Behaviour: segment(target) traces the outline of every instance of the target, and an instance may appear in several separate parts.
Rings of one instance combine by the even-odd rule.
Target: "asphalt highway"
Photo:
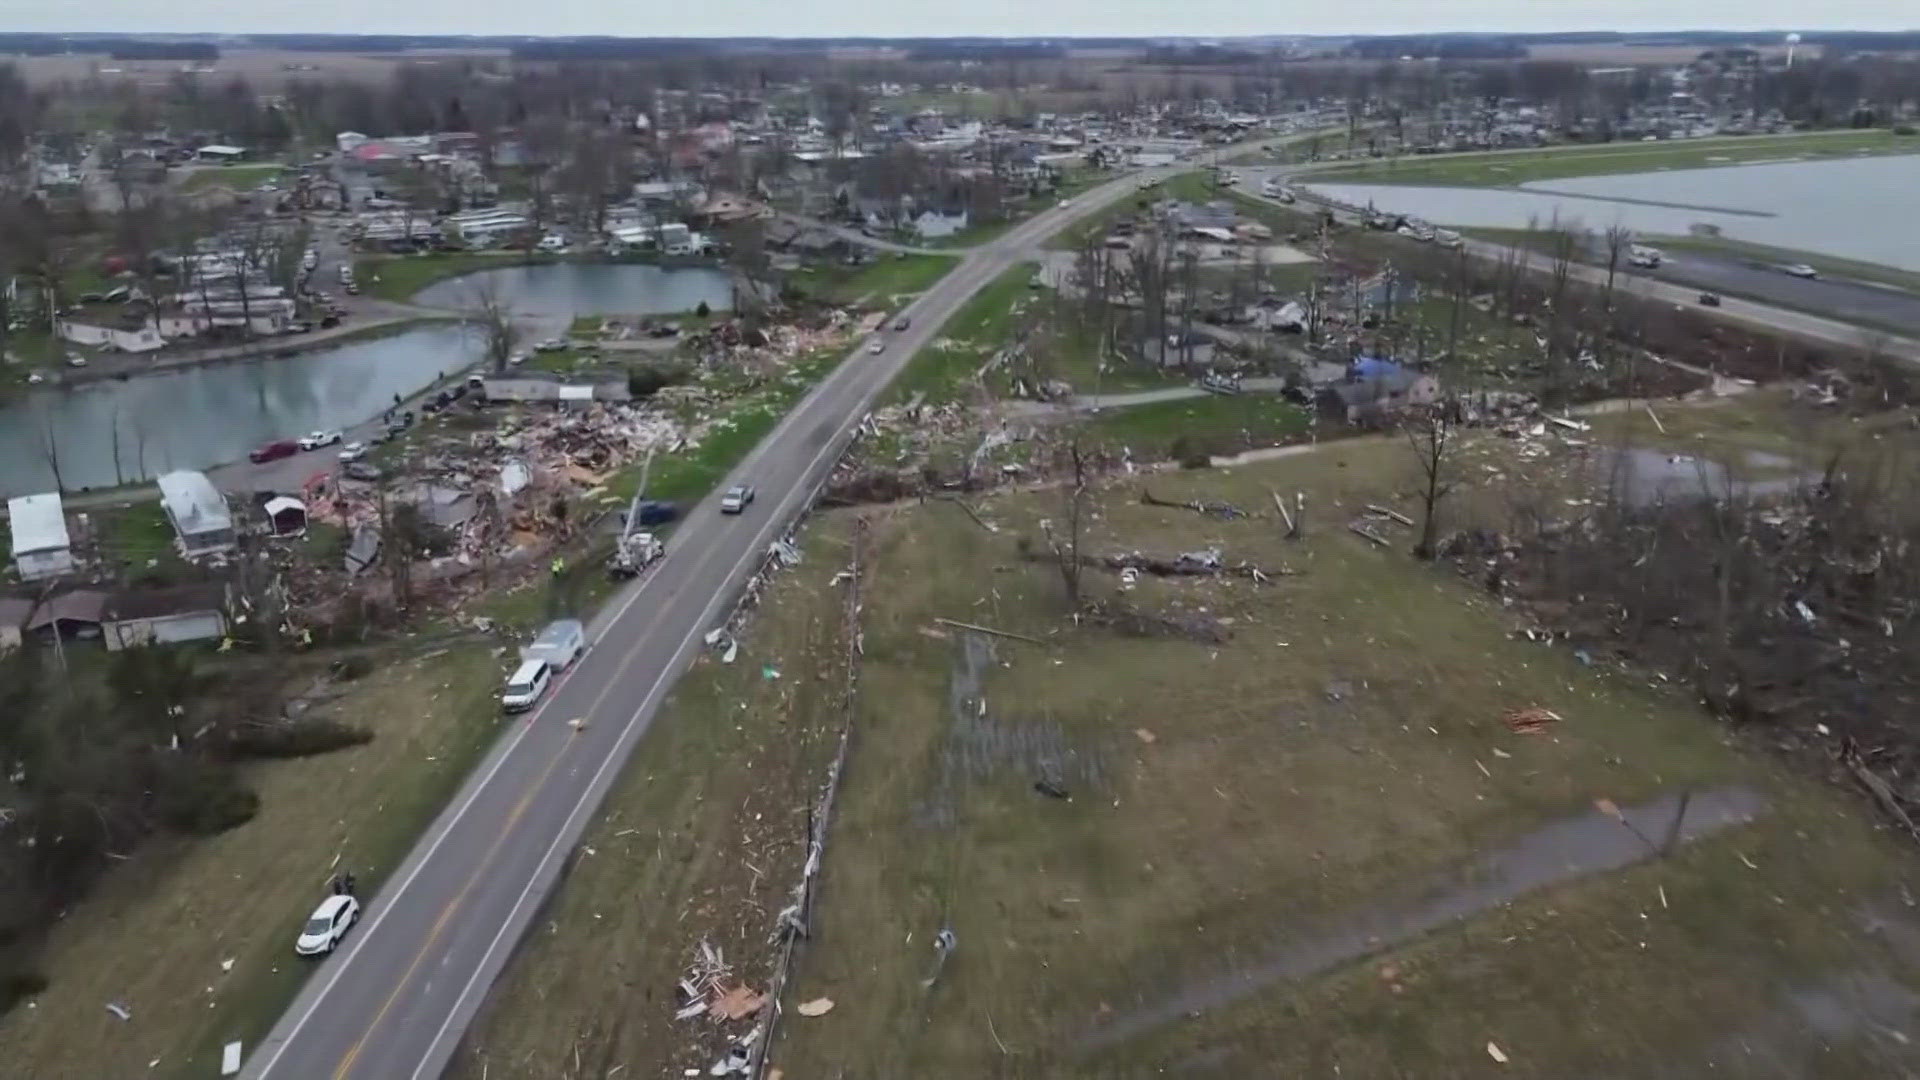
[[[665,558],[606,606],[589,628],[590,649],[530,715],[501,720],[501,738],[396,872],[367,903],[364,917],[335,955],[323,961],[265,1041],[253,1048],[241,1075],[248,1078],[397,1080],[439,1076],[471,1020],[672,683],[686,669],[705,632],[724,621],[735,598],[774,541],[808,505],[874,400],[920,347],[981,287],[1033,254],[1039,244],[1071,221],[1135,192],[1145,173],[1094,188],[967,253],[959,266],[900,313],[912,316],[908,331],[884,332],[885,352],[869,355],[864,341],[794,409],[727,479],[755,484],[761,496],[742,517],[720,516],[717,490],[673,531]]]

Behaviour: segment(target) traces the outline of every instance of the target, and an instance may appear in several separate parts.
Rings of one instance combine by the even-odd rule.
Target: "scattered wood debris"
[[[755,992],[744,984],[737,984],[713,999],[708,1008],[708,1013],[719,1019],[730,1021],[745,1019],[758,1013],[765,1003],[765,996]]]
[[[1542,733],[1548,725],[1561,719],[1558,715],[1546,709],[1535,706],[1531,707],[1510,709],[1501,718],[1509,730],[1517,734],[1535,734]]]
[[[1370,525],[1360,521],[1353,521],[1348,524],[1349,530],[1381,547],[1390,547],[1391,543],[1388,539],[1380,535],[1372,529]]]
[[[1377,516],[1387,518],[1404,525],[1411,527],[1416,523],[1410,518],[1390,508],[1374,504],[1368,504],[1364,507],[1368,512]]]
[[[1142,504],[1169,508],[1186,509],[1199,514],[1226,519],[1252,518],[1258,516],[1230,503],[1219,501],[1192,500],[1184,502],[1179,502],[1162,499],[1153,495],[1151,491],[1143,489],[1140,498]]]
[[[1495,1042],[1489,1041],[1486,1045],[1486,1051],[1493,1060],[1498,1063],[1504,1064],[1508,1063],[1509,1059],[1507,1055]]]

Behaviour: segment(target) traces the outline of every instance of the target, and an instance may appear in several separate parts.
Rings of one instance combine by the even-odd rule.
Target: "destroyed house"
[[[1382,424],[1408,407],[1432,404],[1438,399],[1438,383],[1432,376],[1403,370],[1396,370],[1371,377],[1340,382],[1323,387],[1316,396],[1316,405],[1322,417],[1352,424]]]

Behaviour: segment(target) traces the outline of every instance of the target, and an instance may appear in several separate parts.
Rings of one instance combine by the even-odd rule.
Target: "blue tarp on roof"
[[[1349,378],[1355,380],[1368,380],[1381,379],[1401,374],[1403,370],[1400,364],[1384,358],[1361,356],[1350,362],[1347,373]]]

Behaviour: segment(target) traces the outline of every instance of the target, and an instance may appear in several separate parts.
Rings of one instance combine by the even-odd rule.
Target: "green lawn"
[[[1301,406],[1273,394],[1246,393],[1232,396],[1214,395],[1103,410],[1090,418],[1087,428],[1097,436],[1130,448],[1136,457],[1157,460],[1177,456],[1176,443],[1214,455],[1226,455],[1256,448],[1293,442],[1309,429],[1311,417]]]
[[[921,349],[904,369],[891,392],[894,399],[905,400],[916,394],[924,394],[933,403],[961,398],[978,368],[1011,339],[1021,310],[1032,301],[1030,284],[1035,272],[1033,264],[1020,264],[1010,269],[978,292],[942,327],[940,335]]]
[[[891,307],[900,298],[924,292],[948,273],[958,263],[958,258],[944,255],[910,255],[895,253],[859,267],[850,267],[838,264],[809,266],[791,275],[790,282],[808,296],[824,301],[845,304],[869,301],[881,307]]]
[[[236,190],[250,190],[278,176],[283,170],[283,166],[276,164],[247,164],[227,166],[211,166],[191,172],[181,184],[181,190],[189,192],[205,190],[214,187],[224,187]]]
[[[1870,130],[1641,143],[1620,143],[1572,146],[1534,151],[1419,157],[1336,166],[1313,173],[1314,181],[1492,186],[1516,185],[1531,181],[1584,176],[1714,167],[1747,162],[1911,153],[1920,154],[1920,136],[1900,136],[1880,129]]]
[[[517,253],[499,255],[471,252],[460,252],[405,256],[363,256],[355,260],[356,278],[361,288],[371,295],[384,299],[405,302],[423,289],[437,282],[485,269],[553,260],[550,256]]]

